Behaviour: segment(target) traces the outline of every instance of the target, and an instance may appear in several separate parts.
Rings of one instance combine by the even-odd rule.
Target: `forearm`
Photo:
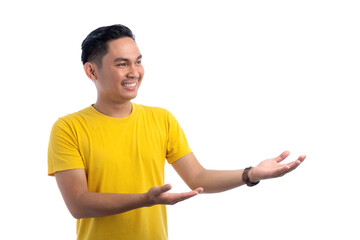
[[[214,193],[229,190],[240,186],[244,184],[243,177],[244,170],[207,170],[199,163],[193,153],[189,153],[171,164],[177,172],[190,188],[194,189],[198,187],[202,187],[204,193]],[[255,184],[259,181],[270,178],[279,177],[292,171],[304,161],[306,155],[301,155],[296,161],[285,164],[278,164],[282,161],[289,155],[288,151],[282,152],[282,154],[275,158],[269,159],[263,161],[255,167],[250,169],[245,180]]]
[[[126,194],[106,193],[102,193],[86,192],[79,195],[72,207],[68,206],[70,211],[74,217],[78,219],[83,218],[87,218],[102,217],[121,213],[125,212],[139,208],[149,206],[149,204],[145,194]]]
[[[151,187],[146,193],[136,194],[101,193],[91,192],[88,191],[86,176],[84,169],[70,169],[72,170],[57,171],[55,175],[59,188],[67,207],[72,215],[77,219],[84,218],[88,218],[103,217],[123,213],[132,210],[144,207],[148,207],[159,204],[165,205],[174,204],[192,197],[202,192],[201,187],[192,191],[183,193],[167,193],[171,189],[171,185],[167,184],[160,186]]]
[[[191,188],[201,187],[204,189],[204,193],[214,193],[226,191],[240,186],[244,184],[242,177],[243,170],[210,170],[204,169],[201,173],[200,172],[194,180],[193,180]]]

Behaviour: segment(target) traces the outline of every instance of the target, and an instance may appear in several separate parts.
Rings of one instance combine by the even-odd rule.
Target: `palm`
[[[190,198],[195,196],[202,192],[203,190],[202,188],[198,188],[194,190],[189,192],[179,193],[169,193],[168,191],[172,188],[170,184],[167,184],[160,187],[152,187],[148,192],[149,198],[150,196],[150,201],[154,204],[161,204],[172,205]]]
[[[300,165],[303,160],[304,162],[305,156],[306,155],[299,156],[299,158],[295,161],[285,164],[281,164],[279,163],[288,157],[290,153],[289,151],[285,151],[277,157],[276,158],[268,159],[263,161],[256,167],[252,170],[252,175],[251,180],[255,182],[254,180],[257,180],[256,181],[270,178],[274,178],[282,176],[293,170]]]

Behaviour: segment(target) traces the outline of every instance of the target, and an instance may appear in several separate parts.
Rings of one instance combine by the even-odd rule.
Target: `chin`
[[[135,95],[125,96],[121,98],[127,101],[129,101],[135,99],[137,96],[137,94],[133,94]]]

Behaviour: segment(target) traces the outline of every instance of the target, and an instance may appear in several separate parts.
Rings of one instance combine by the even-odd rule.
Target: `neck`
[[[132,111],[132,105],[130,101],[129,101],[122,103],[106,103],[98,100],[93,106],[96,110],[105,115],[115,118],[122,118],[126,117],[130,115]]]

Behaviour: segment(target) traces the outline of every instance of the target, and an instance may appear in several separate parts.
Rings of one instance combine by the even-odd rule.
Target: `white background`
[[[14,1],[0,5],[1,122],[0,126],[1,152],[1,210],[2,224],[0,238],[13,239],[75,239],[75,221],[67,211],[53,177],[47,177],[47,147],[50,130],[56,118],[89,106],[96,101],[96,89],[82,71],[80,44],[88,33],[100,26],[121,23],[131,28],[135,34],[143,59],[146,74],[136,102],[143,104],[167,108],[175,115],[185,131],[192,150],[203,165],[211,169],[237,169],[256,164],[264,159],[276,156],[288,148],[291,152],[288,162],[305,153],[308,158],[297,170],[282,178],[264,181],[254,188],[243,187],[220,194],[205,194],[168,208],[169,236],[171,240],[186,239],[359,239],[359,186],[358,173],[359,169],[360,119],[359,113],[360,45],[360,5],[358,1],[276,1],[89,1]],[[174,186],[173,192],[189,190],[169,165],[166,169],[167,181]]]

